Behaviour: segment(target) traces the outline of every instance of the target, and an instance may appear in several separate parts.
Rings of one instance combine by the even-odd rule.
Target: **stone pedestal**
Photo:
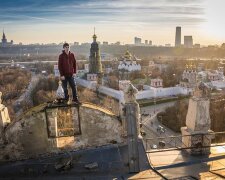
[[[209,134],[213,132],[213,131],[210,130],[206,131],[193,131],[187,128],[188,127],[183,127],[181,128],[182,136],[182,148],[189,148],[191,149],[186,149],[187,152],[193,155],[197,155],[210,154],[210,147],[209,147],[211,144],[211,139],[213,139],[213,135]],[[206,146],[206,148],[201,148],[204,146]]]
[[[121,121],[122,123],[122,135],[123,137],[127,137],[127,124],[126,119],[125,104],[121,102],[119,103],[119,107],[120,113],[119,111]]]
[[[139,118],[140,110],[139,105],[136,101],[136,95],[138,91],[137,90],[132,84],[129,84],[124,90],[124,99],[125,103],[124,107],[125,113],[125,121],[123,125],[123,127],[126,126],[127,128],[127,135],[128,151],[129,171],[131,173],[135,173],[140,171],[139,162],[138,142],[138,137],[140,133],[140,116]]]
[[[207,97],[203,97],[202,98],[201,93],[197,92],[195,92],[195,96],[190,99],[189,102],[188,112],[186,118],[186,127],[182,127],[181,129],[182,135],[182,147],[185,148],[189,148],[191,149],[186,149],[189,153],[193,155],[208,154],[210,153],[210,147],[202,148],[204,146],[210,146],[211,144],[211,139],[214,137],[209,133],[213,133],[210,129],[211,122],[210,118],[209,109],[209,105],[210,103],[208,98]]]
[[[53,108],[55,109],[47,109],[46,111],[48,130],[49,141],[51,141],[50,143],[53,148],[55,147],[56,149],[58,146],[58,129],[57,118],[58,108]]]
[[[125,116],[126,114],[126,109],[127,105],[132,105],[134,109],[134,113],[133,111],[132,113],[136,120],[137,133],[138,137],[140,133],[140,109],[139,105],[136,100],[136,95],[138,91],[131,83],[130,84],[126,84],[128,85],[123,89],[124,95],[124,103],[126,104],[120,103],[120,110],[121,108],[120,116],[122,117],[122,121],[123,125],[124,133],[127,134],[127,117]]]
[[[186,126],[193,131],[196,131],[207,132],[210,128],[211,123],[209,111],[209,105],[210,103],[208,98],[198,97],[192,97],[189,101],[189,105],[187,114],[186,119]]]

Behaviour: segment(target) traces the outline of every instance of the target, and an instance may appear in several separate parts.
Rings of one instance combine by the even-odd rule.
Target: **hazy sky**
[[[194,43],[209,44],[220,44],[225,42],[225,0],[110,0],[20,0],[0,0],[0,30],[4,28],[8,40],[13,39],[15,43],[49,43],[53,42],[57,43],[65,41],[70,42],[78,41],[79,42],[92,42],[93,27],[96,27],[96,33],[100,42],[105,41],[114,42],[119,41],[122,43],[133,43],[135,36],[140,37],[144,40],[152,40],[154,45],[170,43],[174,46],[175,36],[175,26],[182,26],[182,36],[187,35],[193,35]]]

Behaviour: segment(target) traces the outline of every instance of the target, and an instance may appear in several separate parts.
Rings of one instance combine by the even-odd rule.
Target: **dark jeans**
[[[73,100],[78,100],[77,92],[76,83],[73,77],[65,77],[65,80],[62,80],[62,86],[64,90],[65,99],[68,100],[69,100],[68,90],[67,87],[68,82],[70,86],[71,87],[73,96]]]

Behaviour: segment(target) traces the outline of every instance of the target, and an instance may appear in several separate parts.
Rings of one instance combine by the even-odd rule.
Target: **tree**
[[[157,114],[157,117],[159,120],[161,115],[162,119],[162,123],[169,128],[176,132],[180,132],[180,128],[184,126],[185,126],[186,117],[188,106],[188,105],[187,101],[183,100],[179,101],[177,101],[173,107],[169,107],[163,112]]]
[[[112,76],[108,76],[108,80],[109,86],[110,88],[118,90],[119,88],[119,83],[118,85],[119,81],[118,83],[118,77],[114,75],[110,75]]]
[[[224,42],[221,46],[221,49],[225,49],[225,44]]]
[[[146,77],[146,75],[140,71],[134,71],[130,73],[130,80],[141,79],[145,79]]]
[[[151,77],[151,78],[155,79],[153,78],[157,78],[161,76],[161,73],[159,68],[156,68],[152,70]]]
[[[2,98],[4,102],[3,103],[7,106],[9,110],[9,114],[12,121],[14,120],[15,116],[14,106],[14,102],[23,94],[26,88],[27,88],[31,78],[31,74],[28,72],[24,70],[22,70],[18,68],[12,68],[14,69],[8,68],[3,68],[5,69],[0,69],[0,90],[3,94]]]

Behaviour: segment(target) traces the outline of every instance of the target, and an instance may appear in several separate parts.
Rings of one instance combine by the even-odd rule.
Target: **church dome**
[[[129,51],[127,50],[124,56],[124,58],[131,60],[129,59],[131,59],[131,55]]]
[[[93,39],[97,39],[97,37],[94,33],[93,38]]]

